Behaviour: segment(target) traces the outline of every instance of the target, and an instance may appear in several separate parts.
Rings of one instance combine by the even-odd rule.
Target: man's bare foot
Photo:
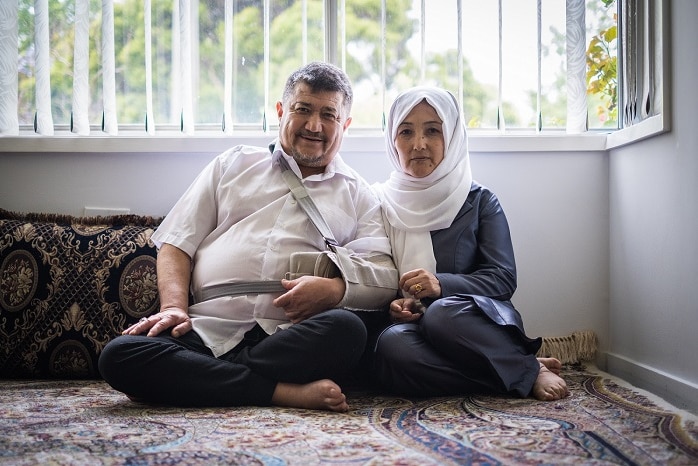
[[[309,409],[328,410],[338,412],[347,412],[349,407],[346,401],[346,397],[342,392],[340,387],[334,382],[328,379],[324,379],[305,384],[278,383],[272,397],[272,404],[280,406]]]
[[[552,401],[562,399],[570,394],[565,381],[560,377],[554,373],[542,362],[540,362],[540,369],[536,380],[532,389],[531,394],[537,399],[543,401]]]
[[[537,360],[553,373],[559,375],[561,371],[562,367],[562,363],[556,358],[548,357],[550,358],[544,358],[540,357],[542,358],[537,358]]]

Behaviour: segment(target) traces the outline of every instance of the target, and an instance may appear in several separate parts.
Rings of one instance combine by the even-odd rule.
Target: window
[[[243,130],[262,132],[276,126],[275,106],[290,71],[311,60],[329,60],[345,68],[354,85],[355,98],[352,129],[380,130],[389,104],[398,92],[413,85],[432,84],[451,90],[461,101],[468,126],[486,131],[565,131],[578,134],[589,129],[616,130],[662,113],[663,93],[661,42],[663,2],[620,0],[505,0],[494,2],[463,0],[428,2],[421,0],[223,0],[22,0],[4,3],[0,11],[0,83],[0,135],[15,135],[33,131],[47,136],[58,130],[83,135],[101,133],[117,135],[120,130],[142,132],[179,131],[189,134],[201,131],[228,133]]]

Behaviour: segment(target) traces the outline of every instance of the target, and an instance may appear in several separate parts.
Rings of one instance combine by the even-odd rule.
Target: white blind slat
[[[458,45],[457,49],[458,65],[458,84],[457,97],[459,105],[462,107],[464,88],[463,90],[464,68],[463,34],[464,36],[463,27],[463,17],[462,0],[457,0],[457,29]]]
[[[18,28],[18,2],[0,2],[0,65],[0,112],[0,135],[19,135],[18,102]]]
[[[263,125],[263,129],[266,133],[268,127],[267,121],[268,117],[267,113],[269,110],[270,76],[270,22],[271,0],[264,0],[263,4],[263,32],[264,36],[263,40],[264,66],[264,102]]]
[[[302,62],[303,64],[308,63],[308,25],[307,4],[307,0],[302,0],[301,6],[302,12],[302,16],[301,23],[302,25],[301,36],[302,48],[301,46]]]
[[[650,56],[650,52],[652,46],[650,22],[650,18],[655,18],[651,11],[650,13],[651,3],[649,0],[643,0],[642,5],[642,12],[643,22],[642,27],[643,31],[642,56],[642,77],[641,106],[638,112],[642,120],[650,116],[652,112],[652,100],[651,77],[653,66]]]
[[[115,59],[114,30],[114,17],[113,0],[102,0],[102,41],[101,45],[102,57],[103,101],[103,131],[110,135],[114,135],[118,134],[118,127],[116,109]]]
[[[663,113],[663,95],[664,77],[662,71],[664,68],[663,60],[670,54],[662,54],[660,43],[661,32],[663,29],[662,23],[663,19],[663,13],[657,2],[650,2],[646,13],[647,17],[649,30],[648,39],[649,43],[645,51],[648,55],[648,61],[651,60],[651,66],[649,74],[650,84],[650,109],[648,113],[648,117],[661,114]]]
[[[420,84],[425,84],[426,68],[426,9],[425,0],[421,0],[420,7],[420,80]]]
[[[327,62],[337,65],[339,64],[338,43],[338,37],[337,33],[338,27],[338,9],[336,0],[332,0],[331,2],[325,1],[323,3],[323,16],[325,21],[324,30],[325,41],[324,46],[324,57]],[[307,23],[303,22],[303,31],[307,33]],[[308,8],[304,0],[303,9]],[[303,63],[306,63],[306,55],[304,54]]]
[[[75,5],[75,27],[73,73],[73,89],[71,119],[71,130],[75,133],[82,136],[89,135],[90,131],[89,116],[89,100],[90,96],[89,81],[89,0],[76,0]]]
[[[381,0],[381,49],[384,51],[381,54],[381,71],[380,69],[381,77],[382,110],[382,118],[381,127],[382,131],[385,131],[386,125],[386,121],[387,105],[386,100],[387,96],[386,87],[386,78],[387,74],[386,69],[386,55],[385,51],[387,50],[387,26],[386,22],[387,14],[387,6],[386,4],[387,0]]]
[[[539,133],[542,129],[542,114],[541,103],[542,81],[542,0],[537,0],[537,82],[536,105],[536,129]]]
[[[151,27],[152,23],[152,9],[151,0],[145,0],[144,8],[145,56],[145,76],[146,98],[145,129],[148,134],[154,134],[155,130],[153,107],[152,71],[152,31]]]
[[[636,18],[633,13],[636,6],[637,2],[633,0],[628,0],[624,2],[626,7],[624,10],[624,30],[625,34],[624,41],[625,46],[628,52],[625,56],[623,77],[625,81],[624,91],[624,125],[629,126],[633,124],[635,118],[636,100],[636,96],[637,92],[636,87],[636,61],[634,52],[637,48],[637,30]],[[632,5],[632,10],[629,6]]]
[[[586,72],[586,34],[585,11],[585,0],[566,0],[567,80],[567,123],[566,127],[567,133],[574,134],[585,132],[587,128],[587,95]]]
[[[178,122],[181,117],[182,102],[181,95],[181,59],[180,18],[180,7],[179,0],[173,0],[172,40],[171,47],[172,47],[171,58],[171,73],[170,80],[171,84],[170,91],[170,120]]]
[[[35,0],[35,41],[36,67],[35,71],[36,79],[36,110],[35,131],[39,134],[50,136],[54,134],[53,122],[51,108],[50,67],[49,15],[48,6],[48,0]]]
[[[192,25],[191,4],[190,0],[179,0],[179,11],[180,43],[181,83],[182,107],[180,119],[182,132],[189,134],[193,133],[195,128],[193,116],[193,105],[192,46]]]
[[[224,55],[224,88],[223,129],[226,134],[231,134],[233,126],[233,107],[232,103],[233,75],[233,4],[233,0],[225,0],[224,11],[225,18],[224,20],[225,32]]]
[[[347,56],[346,51],[346,5],[345,0],[339,0],[338,8],[339,26],[339,42],[341,45],[341,54],[340,63],[342,69],[346,69],[346,60]]]
[[[497,128],[503,132],[506,127],[503,111],[503,97],[502,99],[503,91],[503,21],[502,0],[498,0],[498,5],[498,91],[497,114]]]

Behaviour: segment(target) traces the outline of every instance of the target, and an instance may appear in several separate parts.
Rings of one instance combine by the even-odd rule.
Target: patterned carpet
[[[488,396],[474,396],[457,398],[405,399],[356,393],[350,396],[351,413],[341,414],[278,408],[194,409],[149,406],[132,402],[100,381],[22,381],[0,380],[0,464],[23,465],[143,465],[147,464],[334,465],[503,465],[562,464],[589,465],[698,465],[698,427],[695,417],[679,411],[592,368],[565,366],[564,374],[573,394],[565,400],[550,403]]]

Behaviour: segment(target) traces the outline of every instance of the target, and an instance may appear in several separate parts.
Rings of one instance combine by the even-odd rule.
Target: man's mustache
[[[303,131],[298,131],[297,136],[303,137],[305,138],[316,139],[320,140],[324,142],[326,139],[323,133],[319,133]]]

